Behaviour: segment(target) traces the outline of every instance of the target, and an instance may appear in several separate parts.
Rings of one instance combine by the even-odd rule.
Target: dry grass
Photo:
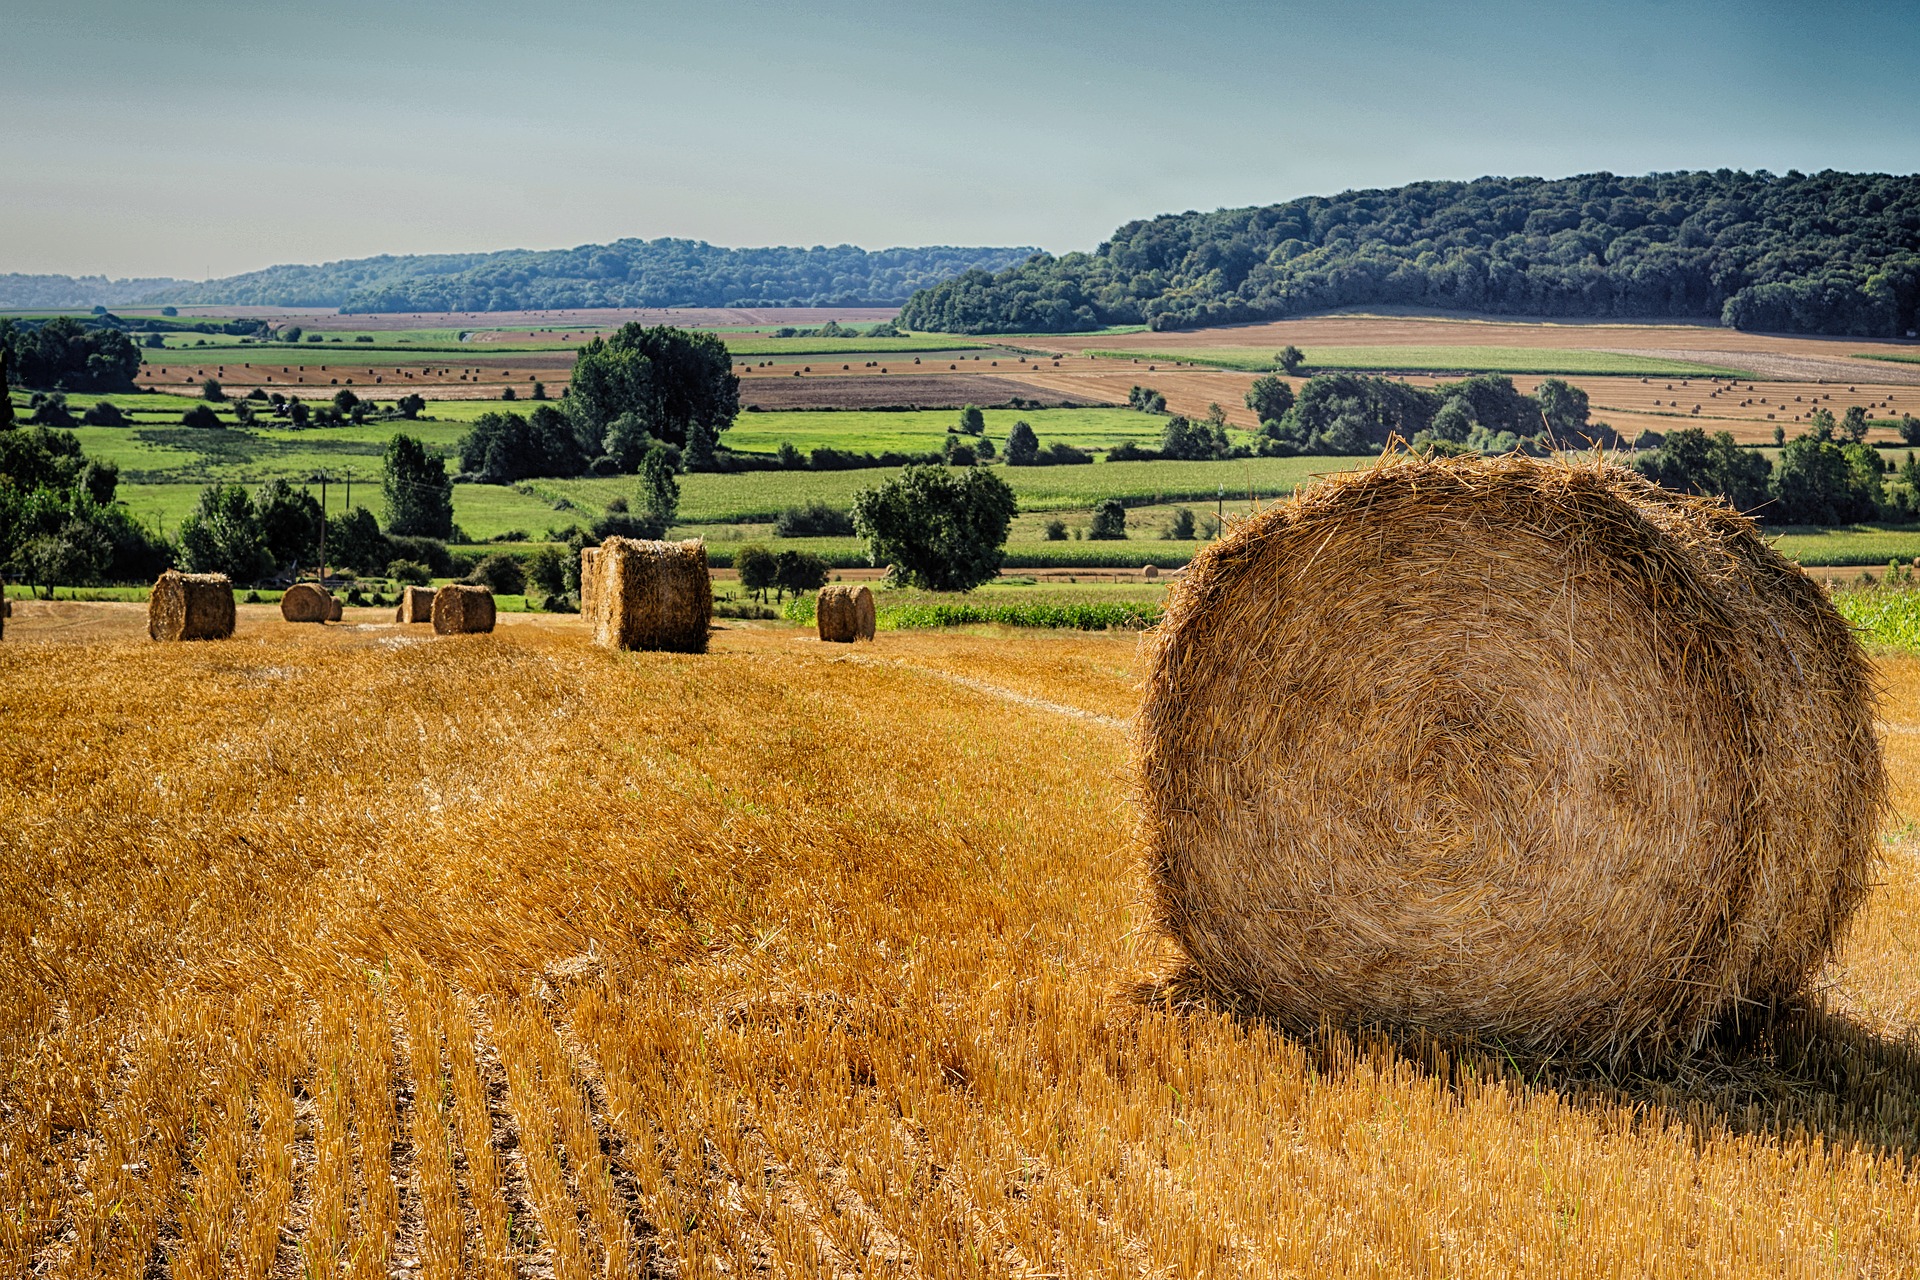
[[[217,1258],[225,1274],[365,1274],[417,1260],[429,1275],[589,1270],[664,1275],[1573,1275],[1907,1274],[1920,1250],[1920,1075],[1911,951],[1920,866],[1902,842],[1829,980],[1827,1009],[1653,1079],[1435,1045],[1297,1037],[1202,1006],[1169,1009],[1127,997],[1171,961],[1150,935],[1124,797],[1125,734],[988,688],[1104,715],[1126,714],[1132,637],[899,636],[866,661],[787,631],[723,630],[705,657],[598,650],[578,622],[504,626],[486,646],[399,643],[399,632],[271,623],[217,646],[34,643],[0,650],[0,720],[29,728],[0,740],[0,1274],[179,1274]],[[1894,773],[1913,774],[1920,664],[1886,664]]]

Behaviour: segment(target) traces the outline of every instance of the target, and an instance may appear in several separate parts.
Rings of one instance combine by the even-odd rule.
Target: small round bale
[[[290,622],[307,623],[323,623],[332,619],[334,603],[330,594],[313,583],[295,583],[283,593],[280,604],[283,619]]]
[[[1869,667],[1850,630],[1820,589],[1727,507],[1661,490],[1624,469],[1530,461],[1402,458],[1328,480],[1233,527],[1171,589],[1166,621],[1151,634],[1137,748],[1143,827],[1158,920],[1188,957],[1184,982],[1303,1030],[1321,1023],[1403,1025],[1609,1059],[1652,1059],[1697,1048],[1715,1028],[1793,997],[1830,953],[1872,879],[1885,792]]]
[[[339,622],[343,617],[343,604],[338,598],[329,596],[329,605],[328,621]]]
[[[401,590],[396,612],[396,622],[408,624],[423,624],[432,622],[432,606],[435,595],[433,588],[418,586],[404,586]]]
[[[222,574],[185,574],[169,569],[156,580],[149,597],[149,636],[155,641],[178,641],[224,639],[233,635],[237,608],[230,579]]]
[[[1156,580],[1159,576],[1159,570],[1157,566],[1152,564],[1148,564],[1144,567],[1142,575],[1144,580]]]
[[[875,609],[872,593],[865,585],[838,583],[821,588],[816,599],[816,620],[819,640],[850,643],[858,639],[872,640],[874,636]]]
[[[608,648],[703,653],[707,647],[713,595],[703,541],[665,542],[612,537],[602,543],[593,562],[592,589],[582,597],[592,603],[587,618],[597,643]]]
[[[442,635],[489,633],[495,628],[496,606],[491,590],[483,586],[463,584],[447,584],[435,592],[431,607],[431,619],[435,632]]]

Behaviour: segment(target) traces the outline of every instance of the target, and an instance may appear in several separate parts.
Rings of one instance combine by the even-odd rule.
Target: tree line
[[[351,313],[527,310],[613,307],[894,305],[923,287],[976,267],[996,271],[1027,258],[1031,248],[928,246],[868,250],[850,245],[801,247],[727,248],[692,239],[628,239],[561,250],[512,250],[483,254],[389,255],[314,265],[281,265],[224,279],[155,289],[144,301],[205,305],[324,306]]]
[[[1425,182],[1251,208],[1165,215],[1124,225],[1091,253],[1038,254],[998,272],[976,267],[913,295],[899,317],[905,327],[957,333],[1066,332],[1122,323],[1176,329],[1284,318],[1337,307],[1386,304],[1553,317],[1686,317],[1745,329],[1900,337],[1920,324],[1920,176],[1719,170],[1623,177],[1601,172],[1558,180],[1488,177],[1469,182]]]

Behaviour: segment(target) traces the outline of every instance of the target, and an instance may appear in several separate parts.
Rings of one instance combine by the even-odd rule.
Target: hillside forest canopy
[[[1030,257],[1030,247],[920,246],[869,250],[854,246],[728,248],[690,239],[627,239],[560,250],[516,250],[464,254],[388,255],[310,265],[286,264],[212,281],[163,283],[131,299],[126,288],[103,289],[101,300],[112,306],[132,303],[336,308],[347,313],[488,311],[586,308],[897,305],[921,288],[972,269],[997,271]],[[54,277],[0,277],[0,306],[44,305],[49,297],[91,298],[81,281],[65,287]]]
[[[1469,182],[1425,182],[1249,208],[1165,215],[1124,225],[1091,253],[1037,254],[998,273],[978,267],[913,295],[899,318],[904,327],[966,334],[1077,331],[1127,323],[1181,329],[1285,318],[1334,308],[1383,305],[1544,317],[1694,319],[1747,330],[1896,337],[1920,327],[1920,175],[1721,171],[1624,176],[1598,173],[1557,180],[1489,177]]]

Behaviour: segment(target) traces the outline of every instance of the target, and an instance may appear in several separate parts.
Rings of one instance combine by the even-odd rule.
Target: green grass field
[[[1454,373],[1728,376],[1750,376],[1746,371],[1720,366],[1598,351],[1476,346],[1360,346],[1315,348],[1307,351],[1305,374],[1334,371],[1380,371]],[[1087,353],[1105,358],[1191,364],[1256,372],[1277,370],[1273,351],[1224,348],[1175,352],[1147,352],[1127,350],[1092,350]]]
[[[1883,565],[1893,560],[1909,562],[1920,555],[1920,529],[1865,525],[1856,525],[1830,529],[1802,526],[1788,527],[1771,538],[1775,546],[1785,556],[1809,567]]]
[[[924,452],[941,448],[949,428],[958,425],[958,411],[945,409],[908,411],[833,410],[744,412],[722,438],[729,449],[772,455],[783,442],[790,442],[804,454],[822,446],[859,452]],[[1166,417],[1126,409],[985,409],[986,435],[1000,448],[1015,421],[1026,420],[1044,445],[1061,442],[1088,449],[1105,449],[1124,441],[1156,445],[1164,430]]]
[[[1920,351],[1912,353],[1854,353],[1852,358],[1864,360],[1872,360],[1896,363],[1920,363]]]

